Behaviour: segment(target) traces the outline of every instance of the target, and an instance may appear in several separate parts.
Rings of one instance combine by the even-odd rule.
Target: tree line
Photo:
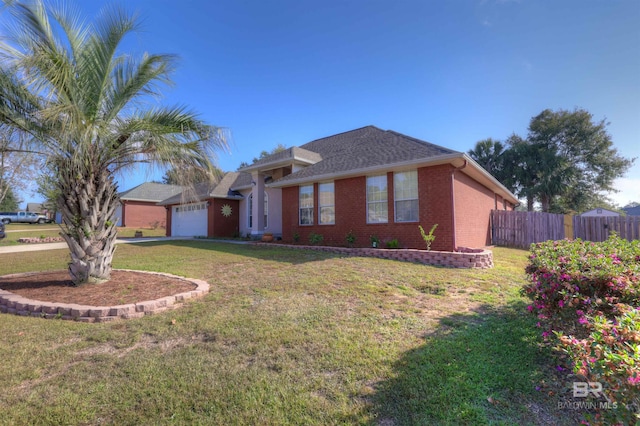
[[[613,205],[604,193],[617,190],[613,187],[614,180],[623,176],[635,160],[622,157],[614,147],[611,137],[606,128],[608,124],[605,120],[594,121],[592,114],[583,109],[553,111],[546,109],[530,120],[527,137],[513,134],[504,141],[489,138],[480,141],[467,153],[517,196],[526,201],[526,209],[533,212],[536,202],[544,212],[565,213],[582,212],[593,208]]]

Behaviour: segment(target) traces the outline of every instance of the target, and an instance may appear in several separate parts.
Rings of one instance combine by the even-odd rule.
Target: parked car
[[[31,212],[20,211],[22,212],[0,212],[0,222],[5,224],[14,223],[37,223],[41,224],[46,223],[51,221],[45,216]]]
[[[3,223],[1,221],[0,224],[0,239],[1,239],[5,238],[6,234],[5,233],[5,227]]]

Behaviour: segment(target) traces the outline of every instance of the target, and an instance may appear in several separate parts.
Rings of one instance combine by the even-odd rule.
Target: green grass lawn
[[[548,372],[548,351],[537,344],[539,333],[518,292],[524,281],[525,251],[499,248],[494,251],[496,267],[490,270],[456,270],[371,258],[348,258],[312,251],[195,241],[175,241],[118,246],[114,267],[167,272],[206,280],[213,285],[209,295],[174,311],[140,319],[103,324],[89,324],[0,315],[0,424],[359,424],[382,425],[421,424],[571,424],[554,408],[555,400],[535,390]],[[54,250],[44,256],[38,252],[0,255],[1,274],[38,270],[64,269],[69,258],[65,250]]]
[[[6,238],[0,240],[0,246],[18,245],[18,238],[34,237],[39,238],[59,236],[60,228],[57,224],[16,224],[7,224],[5,228],[6,234]],[[142,231],[144,237],[152,237],[165,236],[166,230],[162,228],[151,229],[135,228],[121,228],[118,228],[118,237],[124,238],[129,237],[134,237],[136,231]]]

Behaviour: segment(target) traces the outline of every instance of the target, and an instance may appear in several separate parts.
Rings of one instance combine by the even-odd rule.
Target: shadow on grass
[[[378,384],[372,399],[375,425],[506,424],[564,424],[564,413],[559,413],[545,395],[535,388],[543,380],[551,362],[549,350],[539,347],[539,330],[535,326],[535,320],[527,314],[523,301],[507,305],[498,311],[486,305],[477,310],[482,313],[452,315],[442,319],[436,331],[426,336],[424,345],[403,355],[394,366],[394,378]]]

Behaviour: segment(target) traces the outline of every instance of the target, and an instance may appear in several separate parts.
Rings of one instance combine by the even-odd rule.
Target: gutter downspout
[[[468,161],[465,159],[463,164],[458,167],[454,167],[451,173],[451,195],[452,217],[452,240],[453,246],[452,251],[455,251],[457,249],[456,234],[457,231],[456,226],[456,219],[455,196],[455,192],[454,188],[455,182],[454,176],[456,171],[461,170],[467,167]]]

